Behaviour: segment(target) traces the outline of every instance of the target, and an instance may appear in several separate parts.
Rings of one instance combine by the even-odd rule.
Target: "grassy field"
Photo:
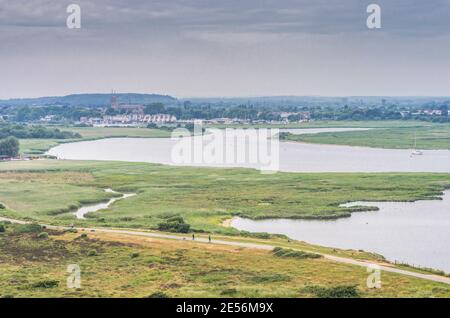
[[[20,142],[20,153],[29,155],[36,154],[42,154],[52,147],[53,147],[59,144],[59,141],[55,139],[21,139]]]
[[[85,139],[94,139],[116,137],[126,137],[149,138],[166,137],[170,137],[170,131],[166,130],[144,128],[125,127],[69,127],[63,129],[78,133]]]
[[[365,131],[357,131],[300,135],[288,134],[281,138],[285,140],[313,143],[342,145],[397,149],[409,149],[413,148],[415,135],[417,138],[417,148],[426,150],[433,149],[450,149],[450,124],[433,124],[424,126],[385,128],[381,128]]]
[[[217,297],[221,298],[238,297],[450,297],[450,286],[401,275],[383,272],[381,276],[382,287],[378,289],[368,289],[366,283],[368,275],[366,268],[332,262],[323,258],[314,259],[278,258],[270,251],[247,249],[186,241],[177,241],[97,233],[66,233],[49,231],[50,238],[39,238],[37,233],[21,233],[20,226],[6,225],[6,233],[0,233],[0,264],[0,297]],[[68,264],[76,264],[80,267],[81,287],[77,289],[67,288]]]
[[[20,139],[20,152],[23,154],[41,154],[45,152],[49,149],[61,143],[76,141],[82,141],[100,139],[104,138],[123,137],[146,138],[153,138],[170,137],[171,134],[169,130],[141,128],[132,128],[126,127],[122,128],[110,127],[60,127],[61,130],[79,133],[83,137],[76,139],[66,139],[62,140],[54,139]]]
[[[425,122],[415,121],[311,121],[309,122],[298,123],[278,124],[236,124],[226,125],[222,124],[206,125],[207,127],[222,128],[289,128],[293,129],[295,128],[299,129],[316,128],[390,128],[413,127],[427,127],[435,124]]]
[[[406,201],[436,198],[445,189],[450,187],[450,174],[349,174],[329,173],[313,174],[281,173],[266,175],[250,169],[231,169],[174,167],[150,164],[107,162],[48,161],[12,162],[0,163],[0,201],[8,208],[0,211],[1,215],[17,218],[37,220],[59,224],[69,224],[125,227],[154,229],[169,216],[180,215],[196,231],[236,234],[238,230],[222,227],[221,222],[237,215],[255,219],[275,217],[298,218],[320,218],[324,219],[346,217],[359,208],[341,208],[339,204],[351,201]],[[111,188],[120,192],[135,192],[136,196],[117,202],[107,210],[88,214],[87,220],[76,220],[73,214],[67,212],[87,202],[97,202],[107,200],[111,194],[104,193],[103,188]]]

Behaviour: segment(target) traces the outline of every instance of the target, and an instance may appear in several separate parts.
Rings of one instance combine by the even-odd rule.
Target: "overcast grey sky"
[[[119,92],[136,92],[169,94],[179,97],[207,96],[306,95],[450,95],[450,0],[388,0],[384,1],[344,0],[100,0],[0,0],[0,98],[45,96],[90,92],[108,92],[113,88]],[[382,30],[369,30],[366,26],[366,6],[371,3],[378,3],[382,9]],[[66,8],[70,3],[80,4],[82,11],[82,28],[77,31],[66,28]]]

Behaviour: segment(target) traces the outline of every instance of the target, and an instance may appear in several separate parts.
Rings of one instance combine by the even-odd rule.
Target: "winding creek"
[[[119,197],[116,197],[112,198],[107,202],[99,203],[95,204],[85,205],[81,207],[74,213],[77,219],[85,219],[85,215],[88,213],[92,212],[96,212],[101,210],[106,209],[112,205],[113,203],[136,195],[135,193],[129,193],[127,194],[123,194]],[[111,189],[105,189],[105,192],[118,194],[118,192],[114,191]]]
[[[285,234],[292,238],[320,245],[348,249],[361,249],[382,254],[390,260],[403,262],[413,265],[440,269],[450,272],[450,254],[448,250],[450,243],[450,191],[446,191],[442,200],[407,202],[356,202],[351,204],[356,205],[378,206],[379,211],[353,213],[351,217],[335,220],[303,220],[271,219],[257,221],[239,218],[234,218],[230,225],[241,230]],[[425,151],[423,156],[410,156],[412,150],[399,150],[312,144],[289,142],[281,142],[280,147],[280,170],[288,172],[441,172],[450,173],[450,150],[433,150]],[[100,140],[63,144],[51,149],[48,153],[62,159],[81,160],[107,160],[158,163],[172,165],[171,152],[177,141],[169,138],[116,138]],[[86,213],[106,208],[121,198],[112,198],[110,202],[83,207],[76,213],[77,217],[83,218]],[[360,129],[325,128],[317,129],[279,130],[298,134],[347,131]],[[228,165],[195,164],[195,166],[240,167],[256,168],[250,164]]]

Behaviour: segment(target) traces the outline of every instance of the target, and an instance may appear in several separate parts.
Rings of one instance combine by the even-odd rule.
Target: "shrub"
[[[244,237],[250,237],[262,239],[269,239],[273,236],[271,234],[264,232],[253,232],[241,231],[240,235]]]
[[[190,225],[186,223],[185,223],[184,219],[180,216],[173,216],[166,219],[165,222],[158,224],[158,229],[162,231],[174,232],[181,233],[188,233],[190,230]]]
[[[53,280],[43,280],[45,281],[40,281],[35,283],[30,286],[33,288],[53,288],[58,286],[59,285],[59,281]]]
[[[48,239],[49,237],[48,233],[46,232],[42,232],[38,234],[38,238],[41,239]]]
[[[4,204],[0,203],[0,209],[5,209],[6,208]]]
[[[4,233],[5,231],[5,225],[0,223],[0,233]]]
[[[228,288],[230,289],[226,289],[221,292],[221,295],[227,296],[231,296],[236,294],[237,292],[238,291],[234,288]]]
[[[140,254],[136,252],[134,253],[133,253],[129,256],[132,258],[137,258],[141,255]]]
[[[290,281],[291,279],[289,276],[281,274],[263,274],[261,275],[255,276],[250,278],[250,281],[256,283],[266,283],[283,282]]]
[[[169,296],[163,292],[156,292],[148,296],[148,298],[169,298]]]
[[[90,250],[87,254],[87,256],[91,257],[92,256],[97,256],[98,254],[96,250]]]
[[[274,248],[272,252],[273,252],[274,256],[278,257],[287,258],[308,259],[314,259],[321,258],[322,256],[318,254],[295,250],[282,248],[281,247],[277,247],[275,248]]]
[[[19,234],[24,233],[39,233],[42,231],[42,227],[39,224],[33,223],[29,224],[24,224],[16,225],[14,228],[14,232]]]
[[[320,298],[356,298],[360,297],[359,293],[355,285],[346,285],[330,287],[329,288],[325,287],[317,286],[313,285],[313,286],[304,287],[303,291],[313,294]]]
[[[86,233],[83,233],[78,237],[83,238],[87,238],[88,237]]]

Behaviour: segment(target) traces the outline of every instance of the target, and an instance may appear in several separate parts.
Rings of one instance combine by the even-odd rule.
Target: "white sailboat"
[[[414,145],[413,152],[412,150],[411,156],[418,156],[423,155],[423,152],[417,149],[417,137],[415,133],[414,136]]]

